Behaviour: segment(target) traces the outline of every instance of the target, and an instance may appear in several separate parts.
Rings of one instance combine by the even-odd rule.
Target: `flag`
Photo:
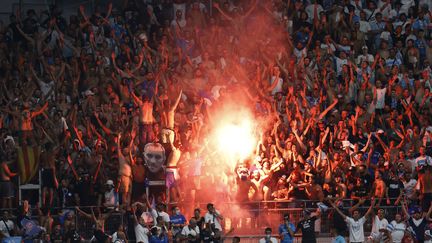
[[[23,227],[25,231],[25,236],[31,237],[35,237],[39,235],[40,234],[42,230],[41,227],[37,225],[35,221],[25,218],[20,221],[22,222],[20,222]]]
[[[18,160],[19,174],[21,182],[21,184],[27,184],[35,175],[38,171],[39,163],[40,148],[38,147],[32,147],[24,146],[22,147],[18,147]]]

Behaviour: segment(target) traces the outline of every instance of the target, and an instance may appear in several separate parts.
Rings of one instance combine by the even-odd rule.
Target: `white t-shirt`
[[[388,224],[388,223],[387,219],[384,218],[380,220],[378,216],[375,216],[373,221],[371,233],[371,237],[376,240],[381,240],[382,238],[382,233],[379,231],[382,229],[386,229]]]
[[[324,11],[323,7],[319,4],[311,4],[306,7],[305,10],[308,15],[308,21],[309,23],[313,23],[315,10],[315,5],[317,5],[317,16],[318,20],[320,17],[320,13]]]
[[[197,227],[196,225],[194,229],[190,228],[188,225],[184,226],[181,232],[181,235],[186,236],[190,235],[194,236],[198,236],[200,233],[198,225]]]
[[[344,65],[348,64],[348,59],[341,59],[336,57],[336,66],[337,74],[339,75],[342,71],[343,64]]]
[[[371,26],[369,22],[368,21],[364,21],[360,20],[360,26],[359,30],[364,33],[368,33],[371,29]]]
[[[175,29],[183,30],[186,26],[186,20],[184,19],[180,20],[172,20],[171,25],[172,28]]]
[[[374,58],[373,55],[369,54],[365,55],[362,54],[358,56],[357,59],[357,64],[361,64],[362,61],[367,61],[368,63],[372,63],[374,62]]]
[[[404,191],[405,195],[409,198],[412,198],[414,195],[415,191],[415,187],[417,183],[418,182],[414,179],[411,179],[407,182],[403,182],[404,187]]]
[[[148,228],[144,227],[140,224],[137,224],[134,229],[135,231],[136,242],[141,242],[148,243],[148,235],[149,231]]]
[[[167,213],[162,211],[163,212],[158,212],[154,209],[152,207],[151,212],[152,217],[153,215],[154,225],[158,224],[157,223],[157,217],[162,217],[163,222],[168,223],[170,222],[170,218],[168,214]]]
[[[38,82],[40,86],[40,89],[44,96],[46,96],[49,92],[54,86],[54,81],[52,81],[48,83],[41,81],[42,82]]]
[[[283,83],[283,79],[281,78],[279,78],[277,82],[278,82],[272,91],[271,90],[272,95],[274,95],[279,92],[282,92]],[[274,76],[272,76],[270,84],[271,83],[272,85],[275,81],[276,77]]]
[[[328,44],[324,43],[320,45],[320,48],[327,51],[327,52],[331,52],[328,50],[334,51],[332,52],[336,51],[336,49],[334,45],[330,43],[331,44]]]
[[[278,241],[276,238],[272,237],[270,237],[269,241],[272,243],[277,243]],[[267,243],[268,242],[265,238],[261,238],[259,241],[259,243]]]
[[[217,217],[212,214],[211,215],[208,211],[205,215],[204,220],[205,218],[205,223],[209,223],[212,224],[214,223],[216,229],[220,230],[221,231],[222,231],[222,227]],[[220,214],[219,211],[216,210],[216,213],[219,214]]]
[[[10,237],[10,235],[8,231],[8,228],[10,232],[11,231],[14,229],[14,225],[13,221],[9,220],[4,220],[6,221],[0,220],[0,232],[7,237]],[[7,224],[7,228],[6,226]]]
[[[403,222],[397,223],[397,222],[393,220],[391,223],[392,227],[393,225],[393,230],[391,231],[391,235],[394,243],[398,243],[402,242],[402,238],[404,237],[406,228],[406,224]]]
[[[365,238],[364,234],[364,230],[363,226],[366,221],[366,219],[365,217],[361,217],[360,219],[356,221],[352,218],[347,216],[345,220],[348,226],[349,230],[349,238],[350,242],[364,242]]]
[[[377,88],[376,90],[377,100],[376,105],[376,109],[383,109],[385,105],[385,96],[387,88],[380,88],[382,89]]]

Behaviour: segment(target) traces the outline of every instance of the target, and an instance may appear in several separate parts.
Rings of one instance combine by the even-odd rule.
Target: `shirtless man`
[[[233,16],[228,15],[219,5],[218,3],[214,3],[213,5],[226,20],[231,21],[233,26],[236,31],[236,33],[240,33],[242,31],[245,24],[245,21],[249,15],[253,12],[258,2],[259,1],[254,1],[252,4],[252,6],[250,8],[244,15],[240,14],[239,10],[234,11],[235,15]]]
[[[375,171],[375,179],[374,183],[372,187],[371,193],[372,195],[370,196],[377,198],[378,200],[378,201],[377,205],[381,205],[381,202],[385,196],[386,190],[386,185],[382,178],[381,172],[377,171]]]
[[[317,183],[316,183],[314,178],[312,176],[309,183],[310,184],[305,187],[305,191],[309,198],[309,200],[320,201],[321,203],[324,199],[324,194],[321,186]]]
[[[424,173],[420,173],[419,176],[418,184],[422,206],[423,211],[427,211],[429,208],[431,204],[432,200],[432,166],[426,166],[425,170],[424,168]]]
[[[42,166],[42,203],[43,207],[47,206],[49,207],[52,206],[54,190],[58,188],[58,181],[56,177],[56,170],[55,159],[58,152],[58,147],[53,148],[53,144],[49,143],[45,145],[45,150],[41,154],[40,159]],[[47,192],[48,194],[48,206],[47,204]]]
[[[117,150],[119,163],[118,186],[118,190],[122,195],[122,204],[127,206],[128,205],[129,205],[131,195],[132,183],[131,185],[132,174],[131,163],[128,158],[125,157],[124,154],[129,155],[130,148],[128,147],[122,149],[121,146],[121,133],[119,133],[117,139]]]
[[[0,170],[0,190],[1,208],[6,208],[11,209],[12,207],[12,198],[14,197],[15,193],[13,188],[13,184],[10,179],[18,174],[11,172],[6,161],[4,161],[2,157],[1,159]]]
[[[111,237],[105,233],[104,228],[105,222],[111,215],[114,211],[114,210],[111,211],[105,214],[101,213],[99,208],[96,208],[96,215],[93,209],[92,207],[91,210],[91,214],[86,213],[83,211],[78,207],[75,207],[76,211],[94,222],[95,226],[94,235],[98,242],[107,242],[107,240]]]
[[[182,91],[181,89],[174,103],[170,103],[172,102],[168,98],[165,100],[160,104],[161,108],[161,123],[162,127],[161,134],[161,143],[169,143],[173,144],[174,142],[175,136],[174,138],[175,133],[174,129],[175,121],[175,111],[180,101],[182,95]]]
[[[28,138],[31,144],[35,143],[34,142],[33,133],[33,126],[32,119],[41,114],[48,108],[48,103],[45,103],[45,104],[42,108],[37,111],[30,111],[29,103],[25,102],[24,102],[23,106],[23,110],[21,113],[3,109],[2,110],[16,117],[19,117],[20,129],[21,137],[21,141],[27,143]]]
[[[252,174],[252,178],[251,181],[254,186],[255,190],[254,194],[253,195],[249,195],[250,200],[255,201],[268,200],[271,192],[270,191],[269,187],[265,185],[265,182],[269,180],[274,169],[272,168],[269,174],[265,175],[261,175],[259,171],[260,170],[254,170]]]
[[[132,176],[133,180],[132,184],[132,188],[134,189],[132,192],[132,197],[134,201],[137,200],[141,200],[145,192],[145,179],[146,169],[145,167],[143,158],[139,156],[135,156],[135,158],[132,154],[132,149],[130,148],[129,154],[129,158],[131,162]],[[135,129],[133,129],[132,134],[132,141],[134,141],[135,137]]]
[[[142,99],[136,96],[134,92],[132,91],[131,90],[131,94],[134,101],[138,106],[139,104],[139,142],[142,146],[141,147],[146,144],[154,141],[155,137],[155,135],[153,129],[153,124],[155,121],[155,119],[153,115],[153,105],[154,107],[153,99],[148,99],[150,98],[144,95],[143,95]]]
[[[166,175],[166,183],[167,187],[170,191],[170,201],[172,202],[176,202],[179,198],[180,197],[180,193],[177,186],[176,181],[179,180],[179,175],[177,165],[179,161],[181,154],[181,153],[180,149],[175,146],[170,139],[169,143],[171,151],[168,156],[167,160]]]

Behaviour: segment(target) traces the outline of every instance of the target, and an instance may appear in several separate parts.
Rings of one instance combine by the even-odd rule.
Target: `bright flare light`
[[[216,132],[218,146],[221,151],[232,158],[237,159],[243,159],[250,155],[253,151],[256,144],[256,140],[253,129],[253,124],[246,119],[240,123],[228,122],[222,122]]]

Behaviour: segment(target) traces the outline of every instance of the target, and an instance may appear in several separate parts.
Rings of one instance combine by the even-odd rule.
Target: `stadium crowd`
[[[188,198],[195,203],[205,202],[209,195],[205,188],[215,188],[212,196],[240,204],[261,201],[278,201],[280,207],[305,200],[313,201],[318,212],[305,211],[301,220],[295,223],[288,213],[277,231],[282,242],[293,242],[294,233],[302,231],[303,242],[315,242],[314,221],[332,206],[334,242],[431,242],[432,160],[432,67],[432,2],[427,0],[302,0],[157,0],[126,1],[97,5],[93,12],[83,6],[67,19],[57,5],[48,6],[46,11],[20,10],[11,15],[8,23],[0,22],[0,124],[1,142],[0,193],[2,213],[0,224],[0,239],[16,235],[33,236],[45,242],[81,242],[80,236],[76,234],[74,216],[86,217],[94,223],[94,238],[99,242],[169,242],[221,242],[225,235],[222,214],[209,203],[205,216],[197,207],[188,221],[177,206],[167,207]],[[248,105],[259,124],[256,128],[258,139],[254,155],[221,174],[212,174],[218,159],[210,149],[208,139],[217,112],[227,104]],[[41,171],[42,192],[40,206],[30,208],[28,197],[17,206],[18,172],[22,184],[36,178]],[[132,234],[123,225],[111,236],[103,229],[110,215],[118,211],[127,212],[131,223]],[[149,200],[145,194],[151,180],[165,180],[170,196],[154,192]],[[371,235],[366,237],[363,226],[368,217],[372,218]],[[277,242],[268,227],[261,242]],[[52,218],[56,207],[61,220]],[[349,211],[343,210],[348,200],[351,207]],[[37,224],[29,215],[39,215]],[[365,212],[359,209],[360,205],[369,209]]]

